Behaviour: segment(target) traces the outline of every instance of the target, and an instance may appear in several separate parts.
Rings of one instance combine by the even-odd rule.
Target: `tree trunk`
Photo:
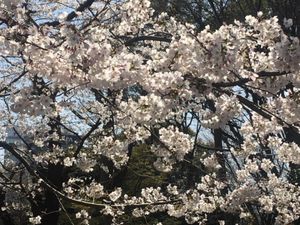
[[[60,212],[59,213],[60,207],[60,203],[57,197],[54,192],[48,189],[45,191],[45,195],[44,208],[45,213],[46,214],[42,215],[42,221],[41,225],[57,225],[58,223]],[[47,175],[47,180],[58,189],[61,190],[63,181],[64,181],[64,173],[63,166],[58,164],[59,165],[50,164],[48,168]]]

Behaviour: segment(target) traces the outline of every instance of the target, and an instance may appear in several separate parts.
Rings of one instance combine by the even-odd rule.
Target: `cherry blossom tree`
[[[2,133],[0,145],[9,156],[1,165],[0,182],[2,203],[1,218],[23,218],[19,223],[49,225],[58,224],[60,214],[66,214],[70,224],[88,224],[93,217],[88,209],[93,209],[109,218],[108,224],[122,224],[124,215],[147,218],[158,213],[182,219],[188,224],[290,224],[300,217],[300,194],[299,183],[300,145],[299,122],[300,50],[299,39],[285,33],[293,24],[292,20],[286,20],[284,28],[280,26],[277,17],[268,18],[260,11],[256,17],[246,16],[245,21],[222,26],[213,32],[208,25],[200,32],[194,25],[180,22],[166,13],[155,14],[148,0],[111,1],[97,0],[74,1],[60,0],[12,0],[0,0],[0,39],[1,72],[0,85],[1,111],[0,117]],[[132,195],[123,190],[120,180],[130,162],[133,152],[139,150],[141,145],[147,146],[154,158],[153,167],[159,172],[170,176],[167,182],[155,187],[147,186]],[[6,136],[7,130],[13,130],[20,140],[18,144],[8,143]],[[66,204],[76,205],[75,219],[69,215]]]

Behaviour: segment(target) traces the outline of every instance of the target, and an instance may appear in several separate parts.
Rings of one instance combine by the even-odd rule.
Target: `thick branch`
[[[137,36],[139,37],[135,37],[131,39],[130,39],[124,43],[126,46],[130,46],[137,42],[142,41],[148,40],[153,41],[157,41],[170,43],[171,42],[171,38],[166,37],[152,36]]]
[[[96,122],[81,140],[81,141],[78,146],[74,154],[74,157],[77,157],[80,151],[84,144],[84,143],[89,136],[98,128],[101,123],[101,122],[99,118]]]
[[[251,81],[253,81],[249,78],[242,78],[240,79],[235,81],[229,82],[220,82],[211,84],[215,87],[219,87],[217,88],[224,87],[231,87],[239,85],[242,85],[247,83]],[[262,79],[268,77],[272,77],[288,75],[291,72],[272,72],[262,71],[257,73],[258,77],[258,79]]]

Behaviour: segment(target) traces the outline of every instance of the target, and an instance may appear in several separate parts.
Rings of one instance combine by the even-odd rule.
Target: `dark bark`
[[[13,221],[9,214],[5,211],[0,210],[0,218],[2,222],[2,224],[7,225],[16,225],[13,222]],[[4,202],[5,198],[5,193],[2,191],[0,191],[0,207],[4,207],[5,206]],[[0,223],[1,225],[1,221]]]
[[[59,217],[60,213],[59,212],[60,208],[60,204],[58,198],[52,190],[48,189],[45,192],[45,200],[43,204],[44,206],[45,215],[42,216],[42,225],[54,225],[58,224]],[[50,164],[47,171],[47,180],[59,190],[61,190],[62,186],[62,182],[63,183],[65,179],[64,172],[64,168],[62,165],[56,164],[58,165]]]

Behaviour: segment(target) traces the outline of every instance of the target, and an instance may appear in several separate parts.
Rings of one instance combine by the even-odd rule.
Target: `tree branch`
[[[79,7],[74,11],[73,11],[67,15],[69,16],[66,17],[66,21],[70,21],[76,17],[78,16],[77,13],[78,12],[82,12],[86,9],[90,7],[95,1],[96,0],[86,0],[86,1],[79,5]],[[53,21],[51,22],[47,22],[42,24],[42,25],[46,25],[54,27],[59,25],[62,24],[58,21]]]

